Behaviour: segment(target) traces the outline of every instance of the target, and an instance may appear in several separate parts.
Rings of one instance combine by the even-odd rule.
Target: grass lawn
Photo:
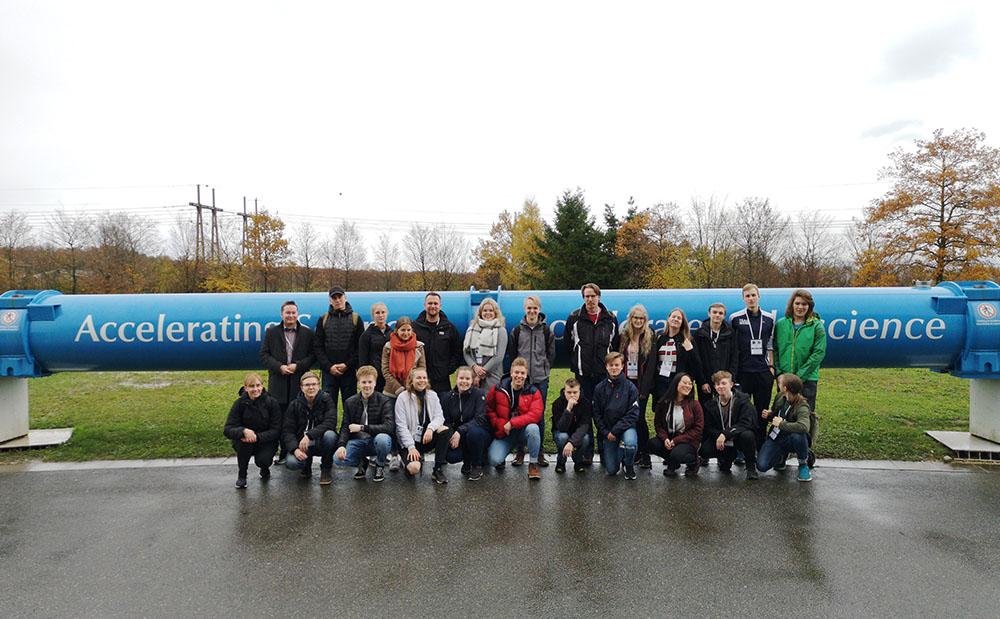
[[[0,452],[0,464],[38,458],[49,461],[224,456],[233,452],[220,430],[245,372],[220,371],[216,372],[179,372],[65,373],[29,381],[31,428],[75,427],[72,439],[62,447],[27,451]],[[821,424],[816,452],[820,457],[915,460],[938,459],[948,451],[924,434],[925,430],[968,430],[968,382],[926,370],[906,369],[839,369],[822,371],[818,401]],[[546,420],[550,407],[569,371],[557,368],[552,374]],[[549,428],[545,429],[545,444],[548,452],[555,451]],[[652,426],[652,410],[646,412]]]

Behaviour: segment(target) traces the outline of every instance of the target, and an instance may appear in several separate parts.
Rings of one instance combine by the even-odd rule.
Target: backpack
[[[320,318],[317,324],[317,329],[325,327],[325,323],[326,319],[329,315],[329,310]],[[357,326],[360,320],[360,315],[356,312],[352,312],[352,322],[353,326]]]

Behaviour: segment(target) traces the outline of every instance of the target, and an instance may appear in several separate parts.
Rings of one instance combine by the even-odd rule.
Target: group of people
[[[329,308],[311,329],[299,321],[297,303],[287,300],[281,307],[281,322],[266,329],[259,356],[269,375],[266,391],[258,373],[248,374],[223,428],[237,455],[237,488],[246,488],[249,460],[254,459],[263,481],[269,479],[272,462],[311,476],[313,457],[320,457],[320,485],[331,484],[333,465],[356,468],[354,478],[383,481],[387,469],[420,476],[426,454],[434,453],[431,477],[436,483],[447,484],[446,466],[462,462],[461,474],[469,480],[480,480],[487,465],[502,471],[513,450],[512,466],[522,466],[527,456],[529,479],[537,480],[549,462],[542,448],[549,379],[556,352],[555,338],[537,296],[525,296],[522,319],[510,330],[496,301],[482,300],[463,337],[441,309],[441,295],[429,291],[417,319],[402,316],[390,327],[385,303],[374,303],[367,328],[339,285],[329,290]],[[723,303],[712,303],[702,324],[693,333],[683,309],[672,309],[662,332],[653,333],[645,306],[634,305],[621,325],[601,301],[601,288],[589,282],[580,289],[584,303],[567,317],[563,339],[573,376],[562,385],[550,411],[551,432],[556,445],[555,472],[564,473],[570,460],[576,473],[592,467],[596,451],[607,474],[635,480],[637,468],[652,468],[651,455],[662,457],[666,476],[697,475],[700,467],[715,458],[721,471],[730,473],[734,464],[743,464],[748,480],[771,469],[782,469],[790,453],[796,453],[799,481],[811,481],[812,447],[817,431],[816,400],[820,365],[825,355],[826,335],[809,291],[795,289],[781,318],[759,308],[759,289],[751,283],[742,288],[745,307],[729,316]],[[652,398],[653,426],[650,430],[645,410]]]

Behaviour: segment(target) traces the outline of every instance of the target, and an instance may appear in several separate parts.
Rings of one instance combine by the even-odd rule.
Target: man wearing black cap
[[[323,389],[330,394],[336,407],[339,394],[344,402],[357,392],[355,373],[358,367],[359,340],[364,328],[363,322],[348,302],[345,291],[341,286],[335,285],[329,291],[329,309],[317,322],[315,330],[315,356],[323,375]]]

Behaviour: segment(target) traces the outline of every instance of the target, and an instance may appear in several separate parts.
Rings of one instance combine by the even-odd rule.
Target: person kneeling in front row
[[[716,397],[708,399],[704,405],[704,434],[699,456],[705,460],[716,458],[721,472],[729,473],[738,451],[745,454],[746,476],[748,480],[758,479],[755,457],[756,449],[755,431],[757,414],[747,394],[733,390],[732,374],[724,369],[714,373],[711,378],[715,388]]]
[[[759,472],[766,472],[780,463],[784,463],[789,452],[795,452],[798,458],[798,481],[807,482],[812,480],[808,464],[809,449],[816,432],[816,420],[803,393],[803,382],[797,375],[786,373],[778,377],[779,394],[776,398],[770,410],[763,411],[761,415],[762,420],[769,421],[766,440],[757,457]]]
[[[485,409],[485,396],[482,390],[473,386],[474,372],[470,366],[460,366],[456,373],[456,386],[444,396],[441,402],[445,423],[449,427],[447,463],[464,462],[461,471],[470,481],[480,480],[483,473],[483,457],[492,437]]]
[[[584,462],[584,456],[592,442],[590,433],[592,420],[591,402],[581,396],[581,385],[576,378],[568,378],[559,396],[552,405],[552,435],[557,447],[556,473],[565,473],[567,459],[572,456],[574,463],[574,471],[578,473],[586,470],[587,466]]]
[[[395,427],[393,404],[392,399],[376,390],[378,374],[373,366],[366,365],[359,368],[355,374],[360,391],[346,400],[334,462],[339,466],[358,466],[354,479],[365,479],[369,463],[369,456],[375,455],[375,470],[372,481],[379,482],[384,481],[384,471],[392,445],[392,437]]]
[[[230,439],[237,456],[238,474],[235,486],[239,490],[247,487],[246,477],[250,460],[252,457],[260,470],[261,481],[267,481],[270,477],[270,465],[278,446],[281,423],[281,412],[277,401],[264,390],[261,378],[258,374],[252,373],[247,375],[239,392],[239,398],[233,403],[223,430],[225,436]]]
[[[694,382],[688,373],[680,373],[673,378],[664,394],[657,402],[654,408],[654,427],[656,435],[649,440],[650,452],[664,458],[664,475],[671,477],[676,476],[676,471],[682,464],[686,465],[685,476],[697,476],[699,467],[697,453],[701,441],[704,423],[703,412],[694,395]]]
[[[284,417],[283,440],[287,450],[286,467],[292,470],[299,470],[301,478],[309,478],[312,474],[312,460],[315,455],[321,456],[321,466],[320,485],[329,485],[332,481],[332,458],[334,449],[337,443],[337,412],[336,405],[328,392],[320,392],[320,379],[314,372],[306,372],[300,379],[300,393],[289,405]]]
[[[412,368],[407,379],[405,390],[397,397],[395,405],[395,420],[397,439],[402,450],[406,452],[406,464],[404,469],[409,476],[416,476],[421,472],[423,456],[432,450],[435,454],[432,478],[436,483],[445,485],[448,481],[443,468],[447,465],[448,439],[448,428],[444,423],[444,419],[437,393],[430,389],[427,370],[423,368]]]
[[[487,416],[494,434],[494,439],[488,451],[490,464],[500,471],[505,467],[506,458],[512,448],[517,448],[526,444],[529,455],[528,478],[532,480],[541,480],[541,474],[538,461],[541,446],[541,433],[538,425],[541,421],[544,407],[540,391],[533,385],[527,382],[528,372],[528,363],[524,358],[518,357],[511,364],[510,375],[492,388],[487,395],[486,406]]]
[[[637,442],[636,426],[639,414],[638,399],[638,388],[623,375],[624,357],[621,352],[612,352],[605,357],[605,365],[608,378],[599,382],[594,391],[593,414],[599,434],[603,439],[602,461],[609,476],[616,476],[619,470],[623,470],[625,479],[630,480],[636,479],[634,464]]]

